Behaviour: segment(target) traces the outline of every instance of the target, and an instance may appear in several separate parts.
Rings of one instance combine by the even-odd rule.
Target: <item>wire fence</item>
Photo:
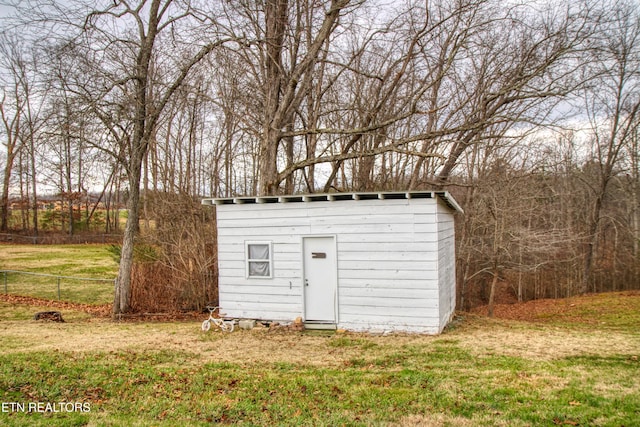
[[[99,304],[111,302],[113,298],[115,279],[90,278],[58,275],[12,270],[0,270],[0,277],[2,281],[2,290],[4,294],[10,294],[48,299],[64,300],[79,303]]]
[[[71,235],[61,234],[45,234],[36,236],[5,233],[0,233],[0,242],[22,244],[31,244],[35,245],[44,244],[81,244],[92,243],[97,244],[116,243],[120,243],[122,239],[122,235],[118,234],[93,234],[87,233]]]

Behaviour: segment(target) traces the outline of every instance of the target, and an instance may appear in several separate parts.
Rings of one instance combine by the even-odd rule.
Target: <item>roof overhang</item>
[[[448,192],[444,191],[409,191],[405,192],[360,192],[338,193],[329,193],[298,195],[262,196],[244,196],[225,198],[206,198],[202,200],[202,205],[228,205],[251,204],[282,203],[305,203],[327,201],[340,201],[351,200],[355,201],[364,200],[410,199],[434,199],[438,198],[444,202],[449,208],[460,213],[464,212],[460,206]]]

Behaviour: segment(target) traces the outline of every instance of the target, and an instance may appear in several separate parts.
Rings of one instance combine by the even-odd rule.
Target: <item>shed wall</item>
[[[359,202],[355,208],[362,217],[361,225],[344,234],[338,234],[339,326],[352,330],[397,330],[431,332],[436,329],[439,317],[438,306],[437,240],[436,207],[434,199],[411,200],[375,201],[365,203]]]
[[[334,235],[337,243],[338,293],[338,327],[354,330],[398,330],[433,333],[440,332],[444,320],[450,317],[452,291],[439,289],[438,281],[455,274],[448,268],[451,251],[440,246],[453,246],[452,215],[441,214],[440,209],[449,210],[445,205],[439,206],[435,199],[400,199],[390,200],[333,201],[302,203],[235,204],[217,206],[220,304],[229,317],[291,321],[299,316],[303,316],[302,236]],[[245,278],[245,241],[271,241],[273,246],[273,279]],[[444,301],[447,309],[444,314],[440,308]],[[441,226],[436,222],[441,218],[446,222]]]
[[[455,230],[454,217],[450,209],[438,202],[437,210],[438,240],[438,257],[439,289],[440,327],[439,333],[451,319],[454,313],[456,302],[455,253]]]

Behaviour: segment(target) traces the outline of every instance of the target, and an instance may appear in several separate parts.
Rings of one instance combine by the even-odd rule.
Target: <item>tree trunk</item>
[[[493,273],[493,277],[490,289],[489,299],[488,306],[488,316],[493,318],[494,312],[495,293],[498,280],[498,274],[497,267],[495,267],[492,273]]]
[[[113,310],[113,318],[131,310],[131,275],[132,271],[135,240],[139,230],[139,217],[140,187],[143,162],[147,154],[150,135],[154,125],[158,113],[154,112],[155,117],[149,117],[150,103],[148,96],[150,89],[149,75],[153,48],[158,29],[160,0],[154,0],[150,7],[148,33],[142,38],[140,50],[136,61],[135,80],[133,131],[130,143],[130,155],[127,166],[127,172],[129,183],[129,197],[127,201],[128,215],[125,227],[118,277],[116,281]]]
[[[4,232],[8,232],[9,206],[9,192],[14,162],[16,157],[20,151],[22,146],[17,143],[18,139],[18,133],[20,129],[20,121],[19,114],[21,114],[21,108],[19,108],[19,103],[16,103],[18,107],[13,119],[6,116],[4,107],[5,99],[0,100],[0,114],[4,127],[6,142],[6,161],[4,169],[3,184],[0,209],[0,231]]]
[[[588,293],[592,275],[594,254],[598,236],[598,227],[600,219],[602,207],[602,198],[604,194],[606,186],[602,186],[601,195],[596,196],[595,204],[593,210],[593,215],[588,231],[584,258],[582,282],[580,292],[583,295]]]
[[[8,213],[9,209],[8,190],[8,186],[3,185],[2,202],[1,200],[0,212],[1,220],[0,231],[6,233],[8,230]]]
[[[135,241],[139,231],[140,192],[141,170],[142,161],[139,160],[137,170],[130,171],[129,184],[130,186],[127,204],[128,215],[125,227],[122,246],[121,250],[118,276],[116,280],[114,301],[113,308],[113,314],[114,318],[131,310],[131,276],[134,257],[134,251]]]
[[[32,177],[31,184],[32,186],[31,195],[33,199],[33,210],[32,214],[33,226],[33,235],[37,236],[39,231],[38,218],[39,207],[38,206],[38,193],[37,186],[36,151],[35,142],[32,133],[30,139],[30,164]]]
[[[1,198],[0,213],[1,218],[0,223],[0,231],[4,232],[8,232],[8,223],[9,201],[9,191],[13,162],[15,155],[11,153],[8,153],[4,173],[2,194]]]
[[[268,125],[264,131],[260,149],[260,163],[259,167],[260,183],[259,189],[260,195],[273,195],[277,193],[278,187],[277,153],[281,138],[281,132]]]
[[[322,24],[312,43],[308,46],[306,54],[297,63],[293,57],[291,70],[285,70],[282,58],[284,46],[283,42],[288,23],[288,0],[267,0],[265,7],[265,52],[264,59],[265,79],[265,93],[262,138],[260,145],[259,170],[259,192],[263,195],[275,194],[283,177],[278,173],[277,156],[285,127],[290,123],[296,110],[304,99],[303,94],[308,91],[312,80],[309,74],[318,61],[321,49],[332,33],[341,11],[348,5],[350,0],[333,0],[325,14]]]
[[[281,86],[283,77],[283,67],[282,60],[283,40],[287,22],[288,10],[288,0],[267,0],[265,6],[265,23],[266,61],[265,68],[266,76],[265,113],[263,127],[263,134],[260,149],[260,185],[259,192],[263,195],[271,195],[276,193],[278,185],[277,154],[282,135],[280,109]]]

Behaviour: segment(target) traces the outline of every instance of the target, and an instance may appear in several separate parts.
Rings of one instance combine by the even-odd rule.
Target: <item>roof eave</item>
[[[464,212],[460,206],[448,192],[444,191],[414,191],[396,192],[391,191],[387,192],[356,192],[334,193],[319,193],[299,195],[265,196],[245,196],[222,198],[208,198],[202,199],[201,204],[206,205],[251,204],[280,203],[303,202],[331,201],[352,200],[374,200],[397,199],[439,198],[443,200],[445,204],[455,211],[462,213]]]

